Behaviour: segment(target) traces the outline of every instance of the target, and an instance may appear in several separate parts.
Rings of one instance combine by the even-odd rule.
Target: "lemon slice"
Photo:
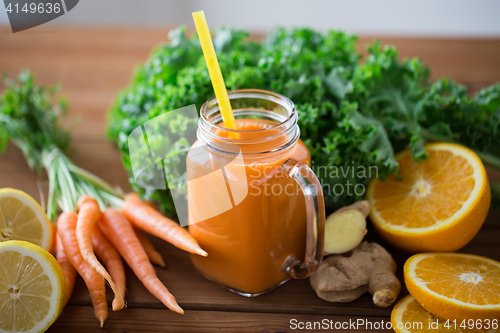
[[[53,225],[48,219],[45,213],[38,203],[26,193],[21,191],[9,188],[0,189],[0,242],[8,240],[24,240],[40,246],[48,251],[52,250],[54,238],[54,230]]]
[[[65,292],[65,281],[62,269],[54,257],[49,253],[40,247],[24,241],[7,241],[0,244],[0,332],[44,332],[57,318],[62,311]]]

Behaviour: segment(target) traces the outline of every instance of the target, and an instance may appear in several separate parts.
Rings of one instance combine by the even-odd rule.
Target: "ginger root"
[[[369,202],[365,200],[366,201],[358,201],[352,205],[341,208],[329,216],[325,222],[324,255],[346,253],[351,250],[361,243],[367,231],[366,226],[366,219],[370,210]]]
[[[324,260],[317,271],[310,278],[310,282],[312,287],[320,298],[330,302],[349,302],[355,300],[367,291],[373,295],[372,299],[375,305],[381,307],[388,307],[396,300],[401,288],[401,284],[395,275],[396,269],[396,264],[391,256],[383,247],[376,243],[364,241],[351,251],[345,254],[331,255]]]

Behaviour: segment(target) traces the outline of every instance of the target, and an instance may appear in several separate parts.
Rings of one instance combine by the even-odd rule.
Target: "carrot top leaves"
[[[30,167],[37,168],[40,172],[43,168],[42,153],[47,150],[58,148],[64,150],[68,147],[70,140],[69,132],[60,125],[60,116],[65,114],[67,107],[65,99],[61,98],[54,104],[52,103],[53,97],[58,90],[58,86],[46,87],[35,85],[33,75],[28,71],[22,70],[17,80],[4,78],[4,83],[7,88],[0,97],[0,122],[2,129],[0,133],[0,151],[5,150],[7,142],[11,139],[22,151]]]
[[[49,179],[49,195],[47,207],[47,214],[50,220],[54,220],[58,205],[65,211],[76,211],[78,198],[84,194],[88,194],[97,200],[102,210],[108,205],[117,207],[121,205],[122,193],[111,186],[101,179],[74,164],[64,153],[70,142],[69,130],[62,127],[60,123],[60,118],[67,109],[65,100],[61,98],[54,104],[53,99],[58,87],[47,87],[35,85],[33,75],[28,71],[22,71],[17,79],[3,79],[7,88],[0,97],[0,151],[5,150],[7,142],[11,141],[21,149],[29,166],[36,169],[40,172],[45,168]]]

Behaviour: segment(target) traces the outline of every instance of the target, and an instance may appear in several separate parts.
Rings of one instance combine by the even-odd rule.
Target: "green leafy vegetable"
[[[89,194],[97,200],[103,209],[107,205],[120,206],[122,201],[122,193],[94,175],[80,168],[70,161],[63,152],[69,145],[69,132],[60,125],[60,117],[66,109],[65,99],[61,99],[54,105],[52,99],[58,87],[45,87],[35,85],[33,75],[27,71],[22,71],[17,79],[5,79],[4,82],[7,88],[0,97],[0,152],[4,150],[9,140],[21,149],[30,167],[35,168],[40,172],[45,169],[49,180],[49,195],[47,207],[47,214],[50,220],[54,220],[58,205],[65,211],[75,211],[78,198],[84,194]]]
[[[356,49],[357,36],[335,31],[321,33],[308,29],[276,29],[261,42],[247,41],[248,32],[221,28],[215,34],[214,44],[228,89],[257,88],[278,92],[293,100],[298,111],[302,138],[311,152],[314,168],[324,187],[327,207],[333,209],[359,199],[363,196],[334,190],[360,184],[366,185],[373,173],[345,172],[360,167],[376,171],[376,176],[383,179],[399,170],[393,154],[409,145],[415,161],[427,158],[423,146],[426,141],[448,141],[460,143],[474,149],[485,162],[500,168],[500,132],[500,84],[485,88],[472,98],[468,96],[465,87],[446,79],[430,84],[428,68],[417,58],[400,61],[396,48],[375,43],[368,47],[369,55],[363,63]],[[183,27],[170,32],[171,43],[160,45],[135,73],[130,86],[119,94],[109,114],[109,138],[118,143],[125,167],[130,171],[127,138],[131,131],[144,122],[165,112],[193,104],[199,109],[202,103],[214,96],[197,36],[187,38]],[[162,209],[171,215],[175,214],[168,190],[146,190],[135,187],[146,199],[158,201]],[[334,168],[345,173],[321,172],[320,167]],[[130,184],[135,185],[132,175]]]
[[[56,105],[52,105],[51,97],[56,93],[57,87],[48,88],[35,85],[33,76],[28,71],[22,71],[17,80],[5,79],[5,84],[10,87],[0,97],[0,122],[1,126],[0,135],[0,151],[4,150],[9,140],[14,141],[23,152],[30,167],[36,167],[40,172],[43,168],[42,152],[53,148],[66,149],[69,143],[69,132],[62,129],[59,124],[59,116],[66,111],[66,103],[64,99],[60,99]]]

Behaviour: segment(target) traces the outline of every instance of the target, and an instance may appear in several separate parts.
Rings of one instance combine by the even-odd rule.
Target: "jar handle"
[[[288,159],[282,166],[283,172],[298,183],[305,197],[307,221],[306,246],[304,263],[295,258],[289,261],[285,264],[285,270],[290,277],[299,279],[308,277],[310,274],[314,273],[322,262],[324,242],[325,209],[323,193],[321,184],[312,170],[305,164],[292,159]]]

